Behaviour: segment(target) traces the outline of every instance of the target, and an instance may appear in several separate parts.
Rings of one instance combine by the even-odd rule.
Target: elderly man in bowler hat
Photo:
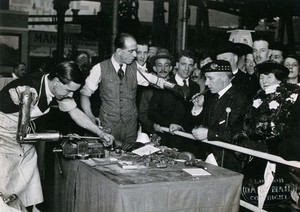
[[[206,78],[206,86],[211,91],[194,99],[194,105],[200,107],[198,118],[198,125],[201,126],[194,129],[192,133],[195,138],[199,140],[207,139],[211,141],[217,140],[218,141],[231,142],[233,135],[240,130],[242,121],[243,112],[247,102],[246,97],[240,92],[238,88],[231,84],[231,80],[233,75],[231,66],[228,61],[220,60],[215,60],[205,65],[202,69]],[[224,161],[221,161],[222,155],[222,150],[214,147],[210,149],[215,155],[219,164],[224,164],[224,167],[237,171],[240,171],[240,165],[232,151],[225,150],[225,157]]]
[[[153,95],[153,89],[155,88],[149,87],[145,87],[142,91],[138,110],[139,114],[139,116],[138,117],[142,127],[142,131],[148,134],[152,134],[156,131],[162,132],[160,131],[162,131],[159,124],[154,123],[153,121],[149,119],[148,115],[148,111],[149,103]],[[175,58],[171,55],[167,49],[161,48],[163,49],[159,49],[156,55],[150,58],[150,65],[153,69],[157,76],[166,80],[168,80],[171,72],[173,68],[173,65],[175,61]]]
[[[216,59],[219,60],[224,60],[229,62],[232,70],[233,76],[231,80],[232,84],[236,86],[240,89],[241,92],[247,93],[247,78],[245,73],[241,71],[238,67],[238,62],[239,56],[243,55],[247,52],[251,52],[251,47],[245,44],[239,43],[234,43],[230,41],[226,41],[226,42],[221,43],[219,47],[216,52]],[[251,98],[248,99],[251,100]]]

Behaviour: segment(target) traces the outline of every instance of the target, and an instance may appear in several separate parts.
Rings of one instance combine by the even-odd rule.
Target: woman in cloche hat
[[[244,123],[243,132],[236,135],[234,141],[246,147],[270,153],[282,157],[283,159],[300,161],[300,99],[300,87],[296,84],[285,83],[289,74],[289,70],[285,66],[275,62],[270,61],[266,61],[256,66],[256,70],[259,75],[259,80],[261,88],[253,99],[253,103],[249,107],[244,118]],[[244,177],[244,183],[246,183],[251,179],[263,179],[263,174],[266,166],[267,160],[256,158],[251,158],[251,160],[247,161],[243,171]],[[300,183],[300,170],[291,168],[277,164],[276,167],[276,176],[290,175],[292,183]],[[292,206],[291,203],[287,208]]]
[[[261,88],[253,99],[252,106],[251,104],[247,111],[244,120],[244,132],[248,140],[252,141],[253,147],[255,148],[262,147],[264,143],[262,151],[266,151],[272,154],[278,155],[286,159],[296,160],[300,160],[300,142],[298,142],[300,134],[299,132],[300,126],[300,97],[298,97],[300,93],[300,89],[298,85],[286,83],[287,78],[289,74],[289,70],[284,65],[271,61],[266,61],[254,67],[259,75],[259,81]]]

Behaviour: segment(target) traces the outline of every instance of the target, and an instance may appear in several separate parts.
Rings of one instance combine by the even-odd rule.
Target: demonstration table
[[[239,202],[243,175],[226,169],[207,164],[205,164],[211,176],[205,176],[193,177],[181,169],[186,167],[182,164],[171,164],[166,168],[160,168],[152,167],[144,169],[132,170],[123,170],[116,164],[99,165],[93,159],[83,160],[68,160],[60,157],[62,174],[56,173],[55,178],[55,211],[61,211],[66,212],[70,211],[81,212],[144,212],[191,211],[196,211],[213,212],[218,211],[223,212],[228,211],[233,212],[239,210]]]

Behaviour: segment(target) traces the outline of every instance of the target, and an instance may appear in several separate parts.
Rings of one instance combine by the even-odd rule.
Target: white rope
[[[243,153],[249,155],[265,159],[266,160],[267,160],[275,162],[294,167],[299,168],[300,168],[300,161],[288,161],[284,159],[281,157],[267,153],[258,151],[256,150],[250,149],[227,143],[219,141],[209,141],[206,139],[204,140],[199,140],[199,142],[207,143],[208,144],[213,145],[224,148]],[[191,139],[196,140],[192,134],[179,131],[174,131],[174,134]],[[168,132],[169,132],[169,128],[163,127],[161,127],[163,131]]]

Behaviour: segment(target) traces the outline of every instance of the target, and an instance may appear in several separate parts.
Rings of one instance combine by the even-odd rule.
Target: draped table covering
[[[182,168],[189,168],[182,164],[168,164],[168,168],[160,168],[152,167],[134,170],[124,170],[116,164],[98,164],[95,159],[81,160],[69,160],[61,157],[59,161],[63,172],[61,175],[57,168],[58,163],[56,161],[55,176],[55,211],[69,212],[67,211],[86,212],[165,212],[171,211],[182,212],[217,212],[230,212],[239,211],[239,202],[243,175],[223,168],[203,163],[211,175],[194,177],[183,171]]]

